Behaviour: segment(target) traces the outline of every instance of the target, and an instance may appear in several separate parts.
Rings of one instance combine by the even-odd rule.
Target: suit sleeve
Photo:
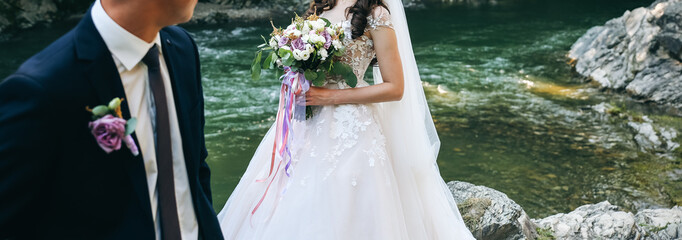
[[[210,176],[211,174],[210,169],[206,161],[208,154],[205,141],[204,127],[205,125],[204,106],[204,102],[200,62],[198,50],[197,46],[193,38],[185,31],[193,46],[196,66],[196,74],[197,86],[200,104],[199,108],[201,113],[200,120],[201,118],[200,139],[200,158],[199,179],[205,194],[208,200],[212,203],[212,193],[210,183]]]
[[[29,226],[31,219],[35,217],[40,206],[41,194],[45,192],[49,159],[49,154],[54,144],[50,142],[51,130],[54,126],[49,126],[49,116],[47,108],[44,103],[45,90],[39,83],[25,76],[19,75],[12,75],[0,83],[0,240],[10,237]]]

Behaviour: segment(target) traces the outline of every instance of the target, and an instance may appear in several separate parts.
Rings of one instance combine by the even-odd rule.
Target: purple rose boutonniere
[[[92,109],[86,106],[86,110],[93,114],[93,120],[88,125],[99,146],[107,153],[119,150],[123,142],[126,145],[133,155],[136,156],[140,153],[131,134],[134,132],[137,121],[135,117],[128,120],[123,119],[120,105],[123,99],[117,98],[113,98],[107,106],[103,105],[99,105]]]

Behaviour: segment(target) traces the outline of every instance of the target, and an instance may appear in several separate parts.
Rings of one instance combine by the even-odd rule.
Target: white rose
[[[293,55],[295,59],[301,61],[299,60],[303,60],[303,52],[300,50],[297,49],[293,51]]]
[[[318,31],[324,28],[326,24],[327,23],[322,20],[323,19],[319,19],[315,21],[309,21],[310,24],[312,29],[316,31]]]
[[[311,30],[310,25],[308,22],[305,22],[303,25],[303,26],[301,31],[303,32],[307,32]]]
[[[279,38],[279,36],[274,36],[276,37],[272,37],[269,42],[270,47],[275,48],[279,47],[278,46]]]
[[[338,50],[343,48],[342,43],[337,39],[338,40],[334,40],[333,39],[332,44],[334,47],[334,48]]]
[[[310,53],[306,52],[302,52],[302,60],[304,61],[309,59],[310,57]]]
[[[319,42],[319,35],[315,34],[316,33],[312,33],[308,35],[309,37],[309,42],[314,44]]]
[[[296,26],[293,24],[289,25],[283,32],[283,35],[286,36],[290,35],[295,29],[296,31]]]
[[[332,28],[326,28],[327,33],[332,36],[334,36],[336,33],[334,29]]]
[[[304,35],[301,37],[304,42],[308,42],[310,38],[309,39],[309,35]]]
[[[325,60],[328,56],[328,54],[327,50],[323,48],[323,49],[320,50],[319,53],[321,57],[321,60]]]
[[[308,44],[305,45],[305,50],[302,52],[309,54],[313,53],[315,49],[314,48],[312,45]]]
[[[324,20],[320,19],[319,19],[316,21],[319,27],[315,30],[323,30],[325,28],[326,24],[326,22]]]

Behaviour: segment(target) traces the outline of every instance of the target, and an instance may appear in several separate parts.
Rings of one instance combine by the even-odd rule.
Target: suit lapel
[[[87,76],[96,95],[99,104],[106,104],[114,98],[127,98],[123,86],[119,73],[113,60],[112,56],[103,40],[95,27],[89,10],[84,16],[76,29],[76,46],[78,58],[84,61],[90,61]],[[137,156],[133,156],[128,149],[120,149],[114,156],[127,163],[127,169],[135,192],[139,199],[141,206],[147,206],[149,219],[152,220],[150,201],[144,164],[142,154]],[[121,106],[122,115],[124,119],[130,119],[131,115],[128,105],[125,101]],[[140,143],[139,142],[134,132],[132,135],[136,143]]]
[[[170,80],[172,86],[174,102],[176,107],[176,113],[182,138],[183,151],[189,179],[193,179],[196,168],[192,156],[196,156],[192,147],[190,136],[192,136],[190,129],[189,116],[190,106],[192,102],[187,90],[194,87],[186,85],[192,81],[187,81],[195,76],[187,76],[191,71],[186,70],[186,63],[180,62],[187,60],[182,58],[169,34],[164,31],[160,31],[163,50],[163,55],[169,72]]]

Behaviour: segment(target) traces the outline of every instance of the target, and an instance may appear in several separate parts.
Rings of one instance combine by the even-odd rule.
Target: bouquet
[[[334,57],[342,56],[346,50],[341,41],[345,36],[343,28],[338,24],[332,25],[327,19],[312,15],[306,19],[296,16],[292,22],[286,29],[276,28],[274,26],[269,41],[263,37],[265,43],[260,45],[252,64],[251,69],[252,79],[256,80],[260,79],[262,69],[274,69],[276,63],[279,67],[283,67],[285,71],[303,73],[305,80],[316,86],[322,86],[326,77],[330,75],[342,75],[350,87],[356,87],[357,79],[349,65],[334,61]],[[266,57],[262,62],[264,51]]]
[[[305,120],[312,115],[311,107],[305,105],[305,92],[309,90],[311,83],[315,86],[324,86],[327,76],[336,75],[342,76],[350,87],[356,87],[357,79],[349,65],[336,61],[334,57],[344,56],[345,48],[342,43],[345,36],[343,28],[339,25],[333,25],[326,19],[313,15],[305,19],[297,15],[286,29],[274,27],[269,40],[262,39],[266,42],[258,46],[258,50],[251,66],[252,80],[260,79],[262,69],[282,68],[285,72],[280,78],[282,82],[280,94],[279,106],[276,121],[276,130],[270,169],[267,177],[258,182],[269,182],[263,195],[252,211],[253,215],[265,198],[270,187],[277,177],[281,167],[284,167],[284,174],[290,176],[292,160],[291,146],[300,143],[299,139],[293,137],[293,120]],[[300,124],[296,127],[305,127],[305,124]],[[262,60],[265,53],[266,58]]]

